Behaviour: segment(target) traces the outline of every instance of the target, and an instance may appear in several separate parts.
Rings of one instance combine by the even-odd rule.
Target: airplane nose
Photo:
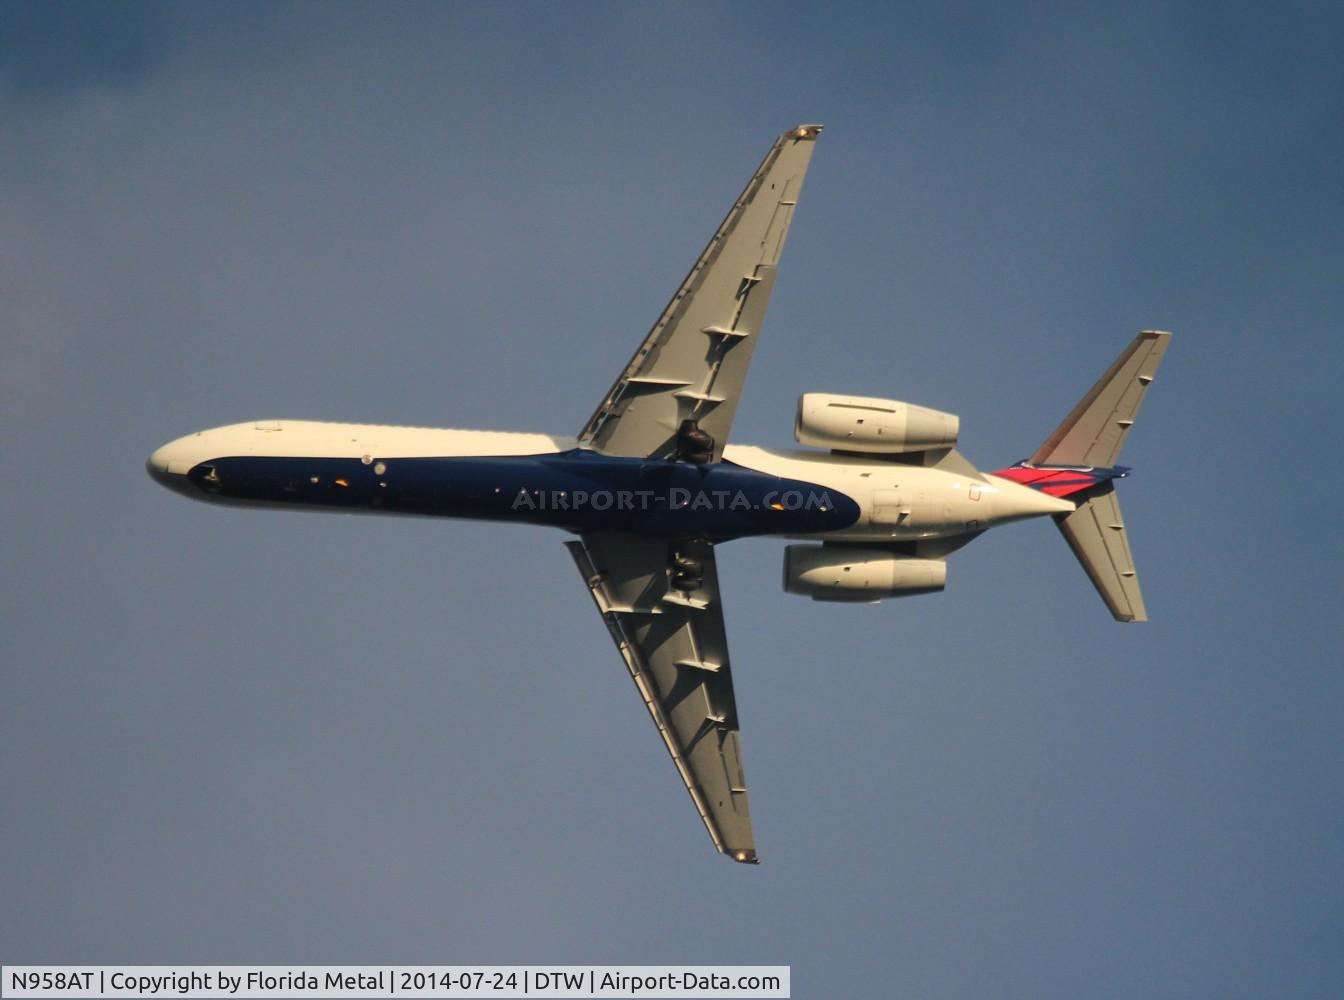
[[[163,486],[175,492],[190,496],[195,495],[186,474],[190,471],[190,467],[178,442],[171,442],[154,451],[146,461],[146,469],[151,478]]]
[[[161,476],[168,474],[169,470],[168,464],[167,445],[154,451],[146,461],[146,468],[150,475],[157,479]]]

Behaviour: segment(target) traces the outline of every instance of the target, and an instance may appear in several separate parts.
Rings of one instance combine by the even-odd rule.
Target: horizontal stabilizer
[[[1054,520],[1116,620],[1128,622],[1147,621],[1146,612],[1113,482],[1107,481],[1097,487],[1072,513],[1057,515]]]
[[[1056,465],[1104,468],[1114,466],[1123,444],[1170,340],[1170,333],[1158,331],[1144,331],[1134,340],[1059,426],[1028,460],[1030,465]]]

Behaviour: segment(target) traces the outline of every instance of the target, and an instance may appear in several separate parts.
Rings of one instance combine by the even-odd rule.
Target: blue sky
[[[9,450],[0,583],[0,958],[7,962],[790,963],[796,996],[1331,997],[1344,973],[1344,771],[1338,442],[1344,221],[1344,18],[1328,6],[679,5],[101,6],[5,4],[0,16],[0,401]],[[555,532],[460,523],[213,510],[160,490],[142,471],[150,450],[188,431],[257,416],[576,432],[777,133],[801,121],[825,122],[733,437],[787,446],[796,396],[814,390],[894,397],[959,413],[966,455],[990,469],[1027,455],[1139,328],[1173,329],[1173,346],[1125,451],[1124,507],[1153,622],[1116,626],[1048,523],[1008,527],[956,554],[944,595],[854,608],[815,604],[780,592],[777,541],[732,542],[719,555],[761,867],[744,869],[715,857]]]

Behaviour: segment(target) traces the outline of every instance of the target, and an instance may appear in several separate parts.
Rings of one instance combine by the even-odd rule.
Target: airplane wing
[[[607,455],[667,459],[677,458],[678,431],[686,420],[692,421],[713,439],[703,460],[720,460],[774,283],[776,270],[820,125],[800,125],[779,137],[635,354],[579,435],[579,443]]]
[[[566,543],[717,850],[740,862],[758,863],[740,754],[739,732],[713,548],[709,543],[665,540],[612,532],[584,532],[580,540]],[[697,562],[702,583],[688,595],[672,587],[668,569],[673,546],[678,556]]]

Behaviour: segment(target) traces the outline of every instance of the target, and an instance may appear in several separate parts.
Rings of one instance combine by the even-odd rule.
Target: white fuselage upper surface
[[[577,444],[575,438],[528,433],[295,420],[256,420],[202,430],[170,442],[151,455],[149,465],[182,475],[198,463],[225,456],[342,458],[361,458],[366,455],[382,458],[506,456],[540,454],[570,450]]]

